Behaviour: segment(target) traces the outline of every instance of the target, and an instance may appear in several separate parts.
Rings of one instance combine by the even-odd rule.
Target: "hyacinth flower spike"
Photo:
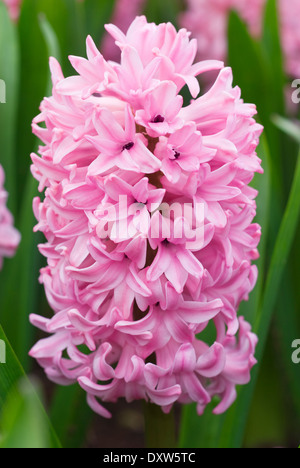
[[[217,61],[194,63],[198,45],[184,28],[178,32],[170,23],[157,25],[147,22],[146,17],[136,17],[125,34],[112,25],[107,27],[120,49],[120,63],[106,62],[89,37],[87,41],[87,59],[70,58],[79,75],[65,79],[56,59],[50,61],[53,85],[53,95],[42,102],[40,115],[33,120],[33,131],[42,141],[38,155],[32,155],[32,172],[45,196],[34,200],[34,212],[38,222],[35,229],[44,233],[46,242],[38,247],[48,262],[39,275],[54,315],[51,319],[30,315],[31,322],[48,334],[31,349],[30,355],[38,360],[51,380],[61,385],[79,384],[86,392],[88,404],[101,416],[110,417],[104,402],[144,400],[160,407],[169,414],[174,404],[195,402],[200,415],[215,396],[220,402],[213,411],[218,414],[227,410],[236,397],[236,386],[249,383],[257,339],[244,319],[237,315],[239,304],[248,298],[257,278],[257,269],[253,262],[258,256],[260,227],[253,222],[256,212],[256,191],[248,185],[256,172],[262,172],[256,149],[263,128],[255,122],[256,107],[243,102],[240,89],[232,86],[232,71]],[[200,94],[196,76],[210,70],[218,70],[218,76],[208,93]],[[215,343],[208,345],[201,334],[212,322],[216,331]],[[187,84],[192,94],[192,100],[186,107],[179,92]]]

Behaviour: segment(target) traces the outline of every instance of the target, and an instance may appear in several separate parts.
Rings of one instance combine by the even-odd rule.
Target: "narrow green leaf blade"
[[[38,18],[38,6],[39,0],[23,0],[21,13],[18,25],[21,61],[20,76],[20,86],[17,135],[18,169],[18,188],[19,200],[22,200],[28,172],[28,168],[30,164],[30,154],[35,144],[35,138],[31,131],[31,126],[32,120],[38,113],[40,102],[44,98],[47,84],[49,70],[48,63],[48,53],[46,43],[40,28]]]
[[[57,387],[52,401],[49,415],[52,423],[64,448],[80,448],[86,439],[86,435],[94,415],[92,411],[88,406],[86,400],[86,394],[77,384],[69,387]]]
[[[282,173],[281,144],[280,134],[277,129],[270,120],[270,116],[274,113],[281,112],[270,90],[273,89],[273,76],[265,56],[266,52],[260,44],[252,38],[246,26],[234,10],[230,15],[228,27],[228,61],[233,70],[234,79],[242,91],[242,96],[245,101],[256,104],[258,112],[258,117],[264,128],[264,132],[268,141],[273,162],[272,166],[273,204],[273,211],[281,210],[281,203],[283,190]],[[277,221],[281,217],[276,215],[272,219],[272,229],[276,232],[278,228]]]
[[[281,225],[271,262],[267,279],[264,296],[261,308],[256,320],[256,331],[264,325],[269,322],[272,311],[276,302],[276,291],[278,291],[280,281],[287,263],[289,254],[298,224],[300,211],[300,152],[299,154],[294,179],[289,199]]]
[[[234,80],[242,90],[243,94],[243,99],[247,102],[252,102],[256,104],[259,111],[259,115],[262,120],[268,109],[265,108],[266,100],[268,95],[266,91],[268,88],[268,72],[259,46],[251,36],[246,26],[235,11],[231,11],[228,24],[228,61],[233,70]]]
[[[16,200],[16,179],[15,175],[16,163],[15,157],[16,141],[16,133],[17,105],[19,77],[19,50],[16,31],[15,27],[9,18],[6,6],[3,2],[0,2],[0,95],[0,140],[1,150],[0,163],[4,168],[6,176],[6,189],[9,193],[8,206],[15,213],[17,203]]]
[[[262,161],[262,166],[264,170],[264,174],[256,174],[251,185],[259,192],[256,200],[257,208],[256,216],[254,221],[258,223],[261,227],[262,234],[259,246],[259,258],[256,263],[259,272],[257,284],[251,294],[249,300],[241,303],[239,310],[239,314],[245,317],[250,323],[254,324],[255,314],[258,308],[264,287],[264,282],[267,272],[267,251],[270,222],[271,188],[271,178],[272,162],[268,144],[264,135],[263,134],[257,152]]]
[[[2,434],[0,437],[0,448],[50,448],[50,441],[49,426],[44,415],[36,403],[36,394],[35,390],[28,380],[22,379],[18,384],[18,392],[13,392],[9,394],[4,405],[0,427]]]
[[[10,424],[10,413],[15,411],[12,401],[16,402],[17,407],[23,400],[25,395],[20,392],[19,381],[23,381],[30,400],[30,406],[33,411],[31,414],[27,413],[27,419],[36,418],[43,423],[43,427],[46,428],[49,434],[49,445],[53,448],[59,448],[60,444],[40,400],[35,392],[17,358],[0,324],[0,342],[5,350],[5,363],[0,363],[0,403],[1,429],[1,433],[7,429],[7,444],[14,429],[14,425]],[[23,420],[21,427],[23,431],[28,431],[28,424],[34,424],[34,421],[27,421],[27,430],[24,422],[24,413],[21,413]],[[20,421],[14,412],[11,417],[16,418],[20,424]],[[25,433],[21,436],[24,437],[24,441],[28,440]],[[17,430],[20,431],[20,425]],[[20,440],[19,434],[17,439]]]
[[[96,45],[99,45],[102,38],[105,33],[104,25],[111,22],[115,1],[113,0],[101,0],[101,3],[97,0],[85,0],[84,4],[85,8],[86,26],[87,34],[91,35],[95,41]]]
[[[278,115],[274,115],[272,119],[274,124],[282,131],[288,135],[292,138],[298,143],[300,144],[300,125],[286,118],[282,117]]]
[[[274,105],[279,113],[283,113],[284,109],[284,92],[285,78],[283,62],[283,55],[282,53],[278,11],[279,1],[277,0],[268,0],[266,4],[265,11],[263,29],[263,37],[262,41],[265,51],[265,57],[269,67],[271,75],[273,78],[270,84],[271,86],[268,93],[272,98]]]
[[[155,22],[158,24],[162,22],[172,22],[173,26],[177,26],[178,21],[179,13],[181,9],[181,0],[166,0],[162,1],[158,0],[149,0],[146,2],[146,11],[145,11],[148,21]]]

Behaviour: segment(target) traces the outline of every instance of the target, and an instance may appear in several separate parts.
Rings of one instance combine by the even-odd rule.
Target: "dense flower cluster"
[[[2,268],[3,262],[3,257],[12,257],[20,241],[20,235],[17,230],[13,226],[13,218],[11,214],[8,210],[6,206],[7,194],[3,187],[4,185],[4,172],[2,167],[0,164],[0,269]]]
[[[198,41],[198,55],[200,59],[213,58],[225,61],[227,53],[227,27],[229,12],[235,9],[241,17],[247,24],[252,35],[258,38],[261,34],[266,0],[186,0],[188,8],[186,12],[181,15],[180,20],[181,25],[190,29]],[[278,4],[279,8],[279,18],[283,51],[284,55],[286,72],[290,75],[295,77],[299,77],[300,69],[300,30],[299,26],[300,4],[299,0],[279,0]]]
[[[53,95],[42,102],[40,115],[33,120],[33,131],[45,144],[39,148],[40,156],[32,154],[32,171],[46,197],[34,199],[34,211],[38,221],[36,229],[44,233],[47,242],[39,247],[49,264],[41,270],[40,280],[44,285],[49,303],[56,314],[50,319],[31,314],[31,323],[52,335],[36,343],[30,353],[44,368],[49,378],[63,386],[77,382],[86,390],[89,405],[102,416],[109,417],[109,413],[98,401],[146,399],[169,411],[174,402],[196,402],[200,414],[215,395],[221,397],[215,413],[224,412],[235,399],[237,385],[249,382],[257,339],[244,319],[236,316],[240,302],[247,299],[256,282],[257,270],[252,261],[257,258],[261,227],[252,222],[256,212],[256,191],[248,185],[256,172],[262,172],[259,160],[255,152],[262,129],[254,120],[255,106],[242,102],[240,88],[232,86],[232,71],[217,61],[194,62],[198,44],[184,28],[177,32],[171,24],[149,24],[145,17],[137,17],[131,25],[126,35],[113,25],[106,26],[121,50],[121,63],[106,62],[91,39],[87,39],[87,59],[71,56],[70,60],[78,75],[65,78],[57,61],[51,58]],[[209,91],[201,96],[196,76],[210,70],[219,70],[218,77]],[[185,106],[179,92],[187,84],[193,98],[190,104]],[[211,322],[213,330],[210,340],[201,338]]]
[[[6,5],[7,5],[9,13],[11,18],[15,21],[19,18],[20,10],[20,8],[22,0],[3,0]]]

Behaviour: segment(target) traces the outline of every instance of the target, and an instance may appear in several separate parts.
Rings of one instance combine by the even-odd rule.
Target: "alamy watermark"
[[[296,88],[294,92],[292,94],[292,102],[295,104],[299,104],[300,102],[300,79],[295,79],[292,83],[292,88]]]
[[[205,214],[205,207],[203,203],[161,203],[160,205],[134,202],[126,195],[120,195],[117,204],[106,203],[98,208],[95,213],[98,220],[96,231],[99,238],[104,239],[109,238],[116,242],[126,241],[140,235],[153,239],[168,239],[173,240],[176,244],[179,239],[183,239],[188,249],[201,248],[204,244],[204,238],[205,230],[204,226]]]
[[[295,364],[299,364],[300,362],[300,339],[295,339],[292,343],[291,347],[294,349],[295,349],[292,354],[291,358],[293,363]]]
[[[0,79],[0,103],[2,104],[6,103],[6,84],[4,80]]]
[[[6,343],[2,340],[0,340],[0,364],[5,364],[6,362]]]

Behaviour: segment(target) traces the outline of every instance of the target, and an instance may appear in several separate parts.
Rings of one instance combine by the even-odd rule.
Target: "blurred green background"
[[[143,417],[141,403],[111,405],[113,420],[107,421],[93,415],[85,403],[85,394],[78,387],[60,388],[49,383],[39,368],[28,356],[28,351],[37,338],[37,333],[28,321],[29,313],[51,315],[43,291],[38,282],[38,273],[43,261],[36,247],[42,239],[32,231],[35,222],[32,210],[32,199],[37,193],[37,185],[30,173],[30,154],[39,145],[31,131],[31,123],[44,96],[51,94],[48,58],[51,54],[60,60],[65,76],[72,73],[67,58],[69,54],[85,56],[85,39],[88,33],[100,47],[105,24],[111,20],[114,4],[113,0],[23,0],[19,22],[10,21],[5,5],[0,1],[0,77],[7,85],[6,105],[0,104],[0,162],[6,171],[6,188],[9,193],[9,207],[15,216],[16,224],[22,235],[22,242],[14,259],[5,262],[0,284],[0,338],[7,343],[7,365],[0,364],[0,447],[143,447]],[[180,447],[298,447],[300,442],[300,365],[292,362],[292,342],[300,336],[300,276],[299,261],[300,161],[299,156],[300,132],[295,105],[292,117],[286,107],[285,92],[292,82],[284,73],[276,1],[268,0],[264,20],[264,32],[260,41],[254,40],[236,13],[230,15],[228,30],[228,61],[233,70],[236,84],[241,87],[243,99],[258,106],[258,119],[266,128],[258,150],[265,173],[255,178],[254,185],[259,191],[257,220],[262,226],[263,237],[260,246],[259,281],[248,302],[241,305],[240,313],[251,323],[259,337],[257,353],[258,365],[253,369],[251,383],[239,391],[237,401],[225,415],[213,416],[209,407],[202,417],[197,416],[194,405],[176,409],[176,417],[180,423],[179,438]],[[184,9],[184,0],[147,0],[145,12],[149,21],[170,21],[177,25],[178,13]]]

